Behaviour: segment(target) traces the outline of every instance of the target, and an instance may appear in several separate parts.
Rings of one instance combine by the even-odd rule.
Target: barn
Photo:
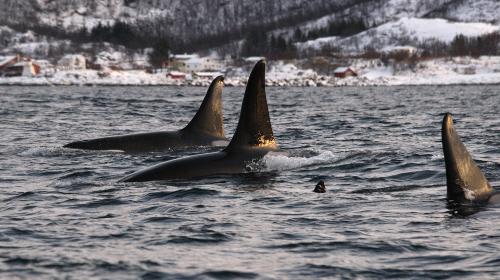
[[[349,67],[339,67],[334,70],[334,76],[337,78],[344,78],[352,76],[358,76],[358,74],[353,70]]]
[[[15,76],[33,77],[39,75],[41,71],[41,66],[34,62],[30,60],[28,61],[20,61],[12,65],[7,66],[6,68],[2,69],[2,76],[7,77],[17,77]]]
[[[186,79],[186,73],[185,73],[178,71],[171,71],[167,74],[167,78],[168,77],[172,79],[175,79],[182,80]]]
[[[20,55],[16,55],[14,56],[10,56],[3,58],[0,62],[0,71],[2,71],[10,66],[12,66],[22,60]]]

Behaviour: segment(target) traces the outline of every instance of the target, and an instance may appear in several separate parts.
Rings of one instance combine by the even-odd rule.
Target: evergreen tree
[[[242,56],[260,56],[264,55],[268,52],[269,48],[269,43],[266,34],[262,32],[255,28],[246,34],[242,50]]]
[[[164,67],[164,64],[168,62],[169,56],[169,50],[170,52],[168,41],[166,38],[161,38],[156,41],[153,45],[153,49],[151,53],[150,52],[148,57],[150,63],[155,69]]]
[[[467,46],[467,39],[464,35],[460,34],[458,35],[457,35],[451,43],[450,50],[450,54],[453,56],[464,56],[468,54],[466,44]]]
[[[119,44],[127,46],[131,46],[134,44],[135,40],[135,35],[129,25],[120,21],[117,21],[113,26],[110,32],[110,36],[113,43]]]

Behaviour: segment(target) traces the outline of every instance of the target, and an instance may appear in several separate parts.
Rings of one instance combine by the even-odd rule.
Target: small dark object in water
[[[323,180],[319,181],[315,187],[315,190],[314,188],[313,192],[320,193],[324,193],[326,192],[326,188],[323,181],[321,181]]]

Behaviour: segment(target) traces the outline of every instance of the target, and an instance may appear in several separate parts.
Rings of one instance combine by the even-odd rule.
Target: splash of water
[[[331,163],[338,159],[338,156],[334,154],[330,151],[321,151],[317,155],[309,157],[297,156],[289,155],[282,153],[274,153],[272,152],[263,157],[260,161],[256,162],[256,166],[258,166],[260,171],[279,171],[295,169],[307,166],[318,165],[324,164]]]

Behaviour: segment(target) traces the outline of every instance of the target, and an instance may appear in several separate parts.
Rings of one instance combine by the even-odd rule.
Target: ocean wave
[[[35,156],[39,157],[40,156],[44,157],[49,156],[58,156],[62,155],[67,154],[69,150],[61,147],[57,147],[55,146],[53,147],[32,147],[27,149],[23,149],[17,154],[20,156],[27,157],[31,157]]]
[[[192,188],[190,189],[184,189],[168,192],[170,191],[162,191],[150,193],[144,195],[144,199],[147,200],[158,199],[175,198],[179,199],[180,198],[186,198],[202,196],[210,196],[219,194],[219,192],[215,190],[206,189],[200,188]]]
[[[254,279],[259,277],[259,274],[251,272],[247,272],[231,270],[219,270],[215,271],[210,271],[204,272],[196,276],[197,280],[198,278],[202,279],[207,278],[212,279],[210,278],[219,279]]]
[[[110,206],[115,206],[120,205],[127,204],[127,202],[120,199],[114,198],[106,198],[98,200],[73,206],[79,208],[96,208]]]

